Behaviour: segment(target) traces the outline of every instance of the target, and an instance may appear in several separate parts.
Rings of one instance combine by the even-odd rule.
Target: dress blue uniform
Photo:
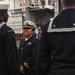
[[[39,75],[47,75],[48,70],[49,71],[51,75],[75,75],[75,9],[64,9],[63,11],[50,22],[46,25],[43,31],[42,36],[40,42],[40,48],[38,52],[38,56],[37,67],[37,71]]]
[[[0,64],[0,75],[18,75],[19,73],[19,66],[18,62],[17,58],[18,60],[17,55],[17,50],[16,43],[15,34],[13,30],[7,26],[6,26],[5,22],[1,22],[3,23],[0,23],[1,24],[0,27],[2,24],[2,27],[0,29],[0,61],[1,59]]]
[[[19,53],[18,55],[19,59],[19,64],[23,66],[24,70],[24,72],[20,74],[22,75],[35,75],[35,71],[36,65],[35,66],[36,62],[36,58],[39,44],[39,40],[35,37],[34,32],[36,28],[36,26],[33,22],[29,21],[25,21],[24,25],[25,24],[23,27],[24,30],[25,28],[27,32],[27,29],[32,29],[33,31],[32,35],[31,33],[30,36],[27,38],[23,38],[25,39],[21,40],[19,50],[18,54]],[[25,73],[26,74],[24,74],[24,73]]]
[[[0,1],[0,75],[18,75],[19,73],[19,66],[17,54],[17,49],[15,35],[14,31],[9,27],[5,24],[7,23],[5,23],[8,18],[7,10],[9,5],[8,3],[3,3],[5,2]],[[1,13],[2,12],[4,13]]]
[[[25,70],[26,75],[30,75],[28,74],[32,72],[33,74],[34,75],[35,73],[35,66],[36,58],[38,47],[38,41],[39,43],[38,39],[37,39],[33,36],[31,37],[26,41],[25,40],[21,40],[19,51],[19,64],[23,66]],[[28,66],[24,65],[27,64],[28,64]]]

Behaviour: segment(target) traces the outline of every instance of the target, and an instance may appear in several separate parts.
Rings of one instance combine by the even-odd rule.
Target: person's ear
[[[65,8],[64,1],[65,0],[61,0],[61,3],[64,8]]]

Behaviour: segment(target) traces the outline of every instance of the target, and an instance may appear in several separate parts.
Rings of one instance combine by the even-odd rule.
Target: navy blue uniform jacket
[[[13,30],[7,26],[6,25],[5,23],[0,29],[0,75],[18,75],[19,73],[19,66],[18,61],[17,58],[18,60],[17,55],[17,50],[16,43],[15,34]],[[2,21],[2,23],[3,23],[3,22]],[[0,26],[1,26],[1,25],[0,24]]]
[[[27,71],[35,71],[35,66],[37,53],[38,48],[39,44],[38,46],[39,40],[37,39],[33,36],[31,36],[27,41],[23,40],[21,40],[20,44],[19,53],[18,51],[19,55],[18,54],[19,58],[19,64],[23,66],[25,70],[25,71],[29,72]],[[23,64],[26,63],[27,63],[29,67],[29,68]]]
[[[40,42],[40,47],[38,53],[37,66],[38,64],[37,69],[37,73],[38,71],[39,75],[47,75],[47,72],[50,72],[51,74],[52,75],[75,75],[75,9],[64,9],[62,12],[55,17],[52,23],[52,26],[50,26],[52,28],[47,28],[49,27],[50,23],[50,22],[47,24],[43,30],[42,36]]]

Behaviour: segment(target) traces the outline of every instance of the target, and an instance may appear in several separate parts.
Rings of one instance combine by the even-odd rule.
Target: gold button
[[[23,50],[23,48],[20,49]]]
[[[21,50],[21,55],[23,53]]]
[[[22,58],[22,55],[21,56]]]
[[[22,59],[21,60],[22,62]]]

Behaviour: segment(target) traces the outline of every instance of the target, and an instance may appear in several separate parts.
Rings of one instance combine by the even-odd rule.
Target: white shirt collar
[[[25,41],[27,41],[32,35],[28,38],[25,38]]]

